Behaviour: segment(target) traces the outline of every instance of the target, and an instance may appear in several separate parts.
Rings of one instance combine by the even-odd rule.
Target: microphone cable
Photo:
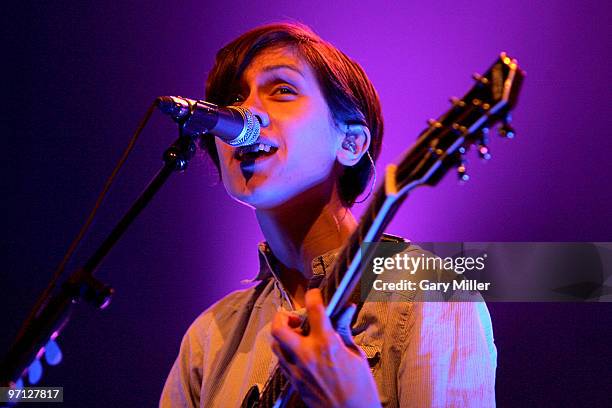
[[[36,317],[43,306],[47,301],[56,285],[63,273],[69,261],[91,225],[103,201],[128,157],[132,151],[138,139],[156,108],[157,98],[148,109],[145,114],[112,172],[106,181],[94,205],[85,222],[72,242],[63,258],[57,267],[49,284],[42,293],[16,336],[16,340],[22,337],[26,329]]]

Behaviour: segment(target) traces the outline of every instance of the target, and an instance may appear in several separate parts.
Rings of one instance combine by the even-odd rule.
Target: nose
[[[259,122],[261,127],[268,127],[269,125],[269,119],[267,115],[265,114],[253,112],[254,116],[256,117]]]
[[[256,117],[259,122],[261,127],[268,127],[270,123],[270,118],[266,111],[258,100],[254,100],[258,98],[250,98],[242,104],[242,107],[248,109]]]

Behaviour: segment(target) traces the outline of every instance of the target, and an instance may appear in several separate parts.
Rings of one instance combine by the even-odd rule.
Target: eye
[[[272,95],[297,95],[297,93],[293,88],[289,86],[283,85],[284,86],[279,86],[275,88],[272,92]]]
[[[244,102],[245,98],[240,94],[234,94],[230,97],[229,104],[230,105],[240,105]]]

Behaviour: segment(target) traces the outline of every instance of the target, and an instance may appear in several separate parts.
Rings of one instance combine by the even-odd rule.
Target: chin
[[[242,184],[241,186],[225,186],[228,194],[235,200],[251,208],[264,210],[274,208],[280,206],[290,200],[292,196],[291,192],[285,191],[281,188],[270,186],[261,186],[253,187]]]
[[[328,199],[335,184],[334,179],[328,172],[322,175],[316,174],[316,177],[308,177],[303,174],[299,184],[295,181],[296,177],[277,177],[261,174],[254,174],[251,178],[247,179],[242,175],[223,179],[224,185],[227,192],[233,199],[249,207],[260,210],[268,210],[287,205],[291,206],[302,205],[307,202],[324,201]]]

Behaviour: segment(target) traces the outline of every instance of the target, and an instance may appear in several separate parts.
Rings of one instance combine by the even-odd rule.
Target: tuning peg
[[[488,146],[481,144],[478,147],[478,153],[481,159],[487,160],[491,159],[491,155]]]
[[[467,127],[462,125],[459,123],[455,122],[450,126],[450,130],[456,134],[459,135],[465,135],[467,132]]]
[[[478,73],[473,73],[472,76],[473,79],[485,85],[489,83],[489,80]]]
[[[40,361],[37,357],[28,368],[28,380],[29,384],[34,385],[38,383],[42,376],[43,369],[42,365]]]
[[[441,122],[440,122],[436,119],[431,118],[427,120],[427,124],[431,127],[436,128],[441,128],[442,126]]]
[[[506,138],[511,139],[515,137],[515,131],[513,127],[509,124],[508,123],[504,123],[499,127],[498,132],[499,135]]]
[[[489,141],[489,128],[485,127],[479,131],[479,135],[478,154],[482,159],[489,160],[491,157],[490,151],[488,147]]]
[[[45,346],[45,351],[44,353],[45,359],[49,365],[53,366],[59,364],[63,358],[62,353],[57,343],[54,339],[50,339],[48,343]]]
[[[457,168],[457,173],[458,177],[461,182],[467,182],[470,178],[467,172],[464,160],[461,160],[459,165]]]
[[[499,135],[506,138],[511,139],[515,137],[515,130],[509,125],[503,124],[498,131]]]
[[[458,107],[463,107],[465,106],[465,102],[459,98],[453,96],[449,98],[449,100],[453,106]]]
[[[515,137],[515,132],[514,128],[509,124],[512,122],[512,117],[510,112],[509,112],[504,116],[502,125],[499,127],[498,132],[499,135],[506,138],[511,139]]]

